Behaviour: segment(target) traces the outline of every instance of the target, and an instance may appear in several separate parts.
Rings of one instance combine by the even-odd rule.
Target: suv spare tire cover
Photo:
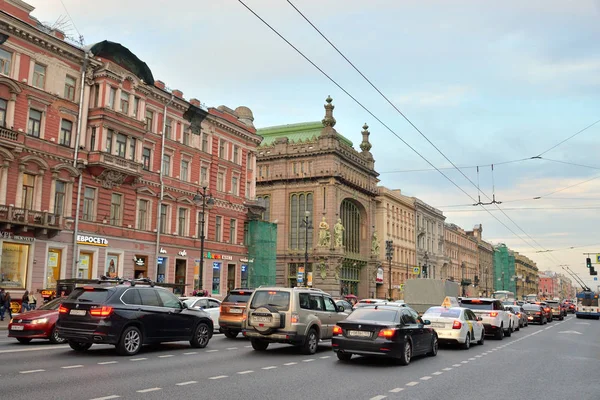
[[[265,306],[260,306],[252,312],[252,317],[257,314],[263,314],[271,316],[271,323],[260,323],[260,325],[253,322],[253,317],[250,321],[255,329],[260,333],[264,335],[270,334],[278,328],[280,327],[280,317],[281,317],[277,308],[269,305],[263,305]]]

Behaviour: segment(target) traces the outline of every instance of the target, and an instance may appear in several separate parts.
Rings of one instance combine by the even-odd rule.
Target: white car
[[[460,302],[461,306],[472,310],[478,317],[482,317],[482,321],[484,326],[486,335],[494,335],[497,340],[502,340],[504,336],[510,337],[513,331],[512,320],[507,311],[506,312],[501,301],[497,299],[487,298],[462,298]]]
[[[476,316],[472,310],[462,307],[453,307],[447,308],[439,306],[429,308],[423,315],[421,319],[430,321],[432,328],[437,332],[439,342],[448,342],[460,344],[463,349],[469,349],[472,343],[476,342],[481,345],[485,342],[485,329],[480,317]]]
[[[520,316],[513,310],[511,306],[505,306],[505,310],[508,312],[511,319],[511,326],[513,331],[518,331],[520,330],[521,320]]]
[[[201,309],[207,312],[212,320],[214,325],[214,331],[219,331],[219,323],[220,310],[221,302],[216,299],[208,297],[181,297],[180,299],[186,304],[188,308],[192,308]]]
[[[381,299],[363,299],[354,305],[354,309],[356,310],[358,308],[370,305],[373,305],[381,303],[385,303],[388,301]]]

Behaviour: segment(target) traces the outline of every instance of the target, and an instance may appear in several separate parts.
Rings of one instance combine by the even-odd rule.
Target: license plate
[[[529,318],[528,316],[528,320],[533,320],[533,317],[530,316]]]
[[[233,314],[240,314],[244,311],[241,309],[229,309],[229,312]]]
[[[70,310],[70,315],[82,316],[86,315],[86,311],[84,310],[77,310],[74,309]]]
[[[20,325],[13,325],[11,328],[11,330],[19,331],[23,331],[24,330],[24,326]]]
[[[348,336],[357,337],[371,337],[371,332],[367,331],[357,331],[352,330],[348,331]]]
[[[267,317],[253,317],[253,321],[256,322],[263,323],[267,323],[271,322],[271,318]]]
[[[430,325],[434,328],[444,328],[445,326],[445,324],[441,323],[433,323]]]

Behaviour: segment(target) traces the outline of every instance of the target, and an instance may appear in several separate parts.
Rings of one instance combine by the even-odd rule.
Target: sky
[[[147,63],[155,76],[172,89],[182,89],[186,98],[198,98],[208,106],[251,107],[257,127],[322,120],[324,100],[330,94],[335,106],[336,129],[359,147],[363,123],[368,123],[381,185],[396,189],[442,209],[448,221],[469,230],[482,223],[484,240],[504,244],[534,260],[540,269],[560,272],[566,264],[593,288],[600,284],[589,276],[583,253],[600,253],[599,229],[600,191],[600,140],[600,119],[600,58],[598,51],[600,0],[539,0],[498,2],[425,0],[292,0],[293,4],[372,81],[377,88],[439,149],[440,153],[395,110],[284,0],[243,0],[247,4],[392,130],[390,131],[285,43],[237,0],[102,0],[102,6],[95,0],[28,0],[39,20],[51,24],[70,16],[64,30],[75,38],[80,33],[87,45],[103,40],[118,41]],[[482,202],[490,202],[494,195],[500,206],[472,207],[480,195]],[[589,127],[557,147],[552,147],[585,128]],[[461,168],[463,176],[450,162]]]

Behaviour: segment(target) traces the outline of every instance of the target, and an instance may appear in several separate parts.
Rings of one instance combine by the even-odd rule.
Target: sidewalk
[[[9,317],[8,313],[5,313],[5,319],[2,321],[0,321],[0,331],[4,331],[8,330],[8,325],[10,321],[10,317]],[[13,318],[19,315],[20,314],[13,314]]]

